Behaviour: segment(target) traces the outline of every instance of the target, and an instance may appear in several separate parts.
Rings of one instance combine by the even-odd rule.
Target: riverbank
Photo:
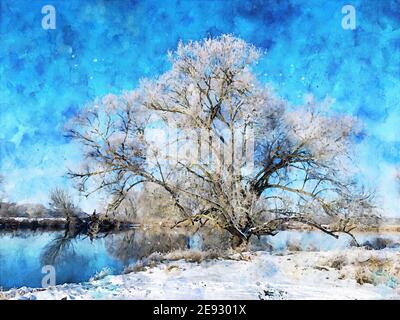
[[[57,231],[70,229],[81,230],[84,232],[91,229],[94,233],[99,232],[119,231],[128,230],[138,226],[138,224],[128,221],[111,218],[105,218],[98,216],[89,216],[82,218],[74,216],[68,219],[64,218],[38,218],[16,217],[0,217],[0,230],[25,230],[23,229],[32,230],[40,230]]]
[[[264,252],[233,254],[227,259],[215,259],[195,263],[182,260],[172,261],[163,261],[152,267],[145,267],[143,271],[119,275],[110,275],[84,283],[59,285],[45,289],[35,289],[23,288],[10,290],[2,293],[3,298],[22,299],[145,299],[400,299],[400,252],[393,250],[367,250],[359,248],[352,248],[347,250],[323,252],[288,252],[271,254]]]
[[[62,230],[66,228],[67,224],[67,220],[64,218],[37,218],[15,217],[0,217],[0,230],[11,230],[24,229],[28,229],[35,230],[33,229],[55,230]]]

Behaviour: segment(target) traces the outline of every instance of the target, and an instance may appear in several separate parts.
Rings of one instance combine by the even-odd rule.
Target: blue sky
[[[63,125],[85,105],[97,96],[133,89],[141,77],[152,77],[168,69],[167,51],[175,48],[179,40],[196,40],[225,33],[233,33],[267,52],[256,69],[261,81],[272,85],[279,94],[293,103],[300,103],[305,93],[311,93],[321,99],[328,95],[336,100],[334,110],[359,117],[365,123],[365,135],[357,148],[357,163],[362,169],[368,184],[378,189],[387,214],[398,215],[399,199],[393,177],[393,171],[400,161],[400,0],[366,0],[354,1],[322,0],[264,1],[160,1],[96,0],[90,1],[64,0],[0,0],[0,170],[6,178],[5,190],[9,199],[15,201],[47,203],[48,190],[55,186],[70,186],[70,182],[64,177],[66,167],[73,167],[80,159],[79,148],[63,137]],[[51,3],[56,9],[56,30],[44,30],[41,26],[41,7]],[[345,30],[341,27],[342,7],[347,3],[356,8],[356,30]],[[81,204],[89,211],[92,203],[87,201]]]

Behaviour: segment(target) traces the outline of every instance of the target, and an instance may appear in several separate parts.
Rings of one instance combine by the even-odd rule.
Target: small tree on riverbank
[[[69,133],[71,137],[82,144],[86,160],[82,165],[81,170],[70,172],[70,176],[78,181],[80,190],[87,195],[102,190],[110,192],[112,199],[108,210],[116,210],[133,189],[140,185],[153,185],[165,198],[165,204],[169,204],[182,217],[176,224],[188,221],[202,225],[207,223],[226,230],[233,235],[235,245],[246,243],[251,236],[272,235],[283,229],[303,225],[315,228],[336,237],[338,232],[350,233],[361,215],[371,214],[370,196],[365,194],[355,178],[351,156],[354,137],[358,127],[354,118],[335,114],[329,110],[329,99],[319,103],[309,96],[303,106],[294,107],[275,96],[271,89],[259,83],[252,69],[261,54],[257,49],[243,41],[231,36],[222,36],[215,39],[179,44],[178,49],[169,55],[172,65],[170,70],[156,79],[143,81],[136,90],[119,96],[109,95],[86,107],[76,119]]]
[[[79,208],[76,207],[72,199],[72,198],[68,192],[60,188],[54,188],[50,193],[50,204],[49,202],[50,208],[54,211],[67,219],[68,222],[78,217]]]

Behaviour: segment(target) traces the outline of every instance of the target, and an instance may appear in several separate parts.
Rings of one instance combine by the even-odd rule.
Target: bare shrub
[[[338,279],[355,279],[360,285],[367,284],[371,284],[376,285],[383,284],[393,288],[398,287],[400,280],[400,260],[394,257],[379,256],[372,254],[367,258],[361,254],[345,256],[341,254],[334,257],[329,258],[325,261],[324,265],[341,271]]]
[[[393,263],[390,259],[384,258],[380,258],[372,256],[365,261],[359,262],[359,266],[356,271],[356,279],[359,284],[369,283],[376,285],[382,283],[386,284],[390,277],[396,277],[400,276],[400,273],[395,274],[393,268]]]
[[[172,261],[183,260],[190,262],[195,262],[199,263],[203,261],[208,260],[217,259],[221,257],[221,252],[213,251],[209,251],[189,250],[178,250],[167,253],[164,257],[164,260]]]
[[[155,252],[146,258],[139,259],[135,264],[129,266],[124,269],[124,273],[143,271],[149,268],[156,267],[159,263],[166,262],[170,262],[174,261],[183,260],[189,262],[200,263],[204,261],[209,260],[224,258],[227,256],[224,253],[212,250],[207,251],[193,250],[176,250],[163,254]]]
[[[357,283],[361,285],[366,284],[373,284],[374,282],[374,278],[372,273],[368,270],[364,268],[358,268],[355,273],[355,279],[357,282]]]
[[[0,286],[0,300],[7,300],[9,299],[7,295],[3,292],[2,288]]]
[[[338,256],[337,256],[329,262],[329,267],[339,270],[341,270],[347,263],[347,259],[344,255],[340,255]]]
[[[362,246],[367,248],[365,249],[376,250],[381,250],[386,248],[390,248],[396,245],[396,244],[392,239],[386,238],[376,237],[372,239],[364,242],[362,245]]]
[[[300,243],[297,242],[297,243],[293,241],[289,241],[289,240],[286,242],[286,246],[287,250],[292,252],[303,251],[302,247],[301,247]]]

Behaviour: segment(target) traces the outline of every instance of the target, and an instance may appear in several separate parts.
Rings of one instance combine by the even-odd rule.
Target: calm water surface
[[[92,240],[83,235],[71,236],[62,232],[33,232],[21,231],[0,233],[0,287],[6,289],[23,286],[34,287],[41,287],[41,282],[44,275],[41,268],[46,265],[54,265],[56,272],[56,284],[81,282],[86,281],[105,268],[112,274],[118,274],[128,265],[143,257],[147,256],[153,252],[165,252],[176,249],[196,248],[200,249],[207,248],[207,240],[198,235],[187,235],[168,232],[149,233],[142,230],[134,230],[124,233],[104,235]],[[259,241],[253,242],[253,249],[260,250],[284,250],[291,244],[295,244],[303,250],[322,250],[320,251],[343,249],[351,246],[351,239],[343,234],[338,240],[319,232],[312,232],[284,231],[273,237],[264,237]],[[361,243],[379,237],[391,240],[395,243],[400,243],[400,233],[382,235],[369,233],[357,235],[357,239]],[[214,240],[214,244],[220,240]]]

